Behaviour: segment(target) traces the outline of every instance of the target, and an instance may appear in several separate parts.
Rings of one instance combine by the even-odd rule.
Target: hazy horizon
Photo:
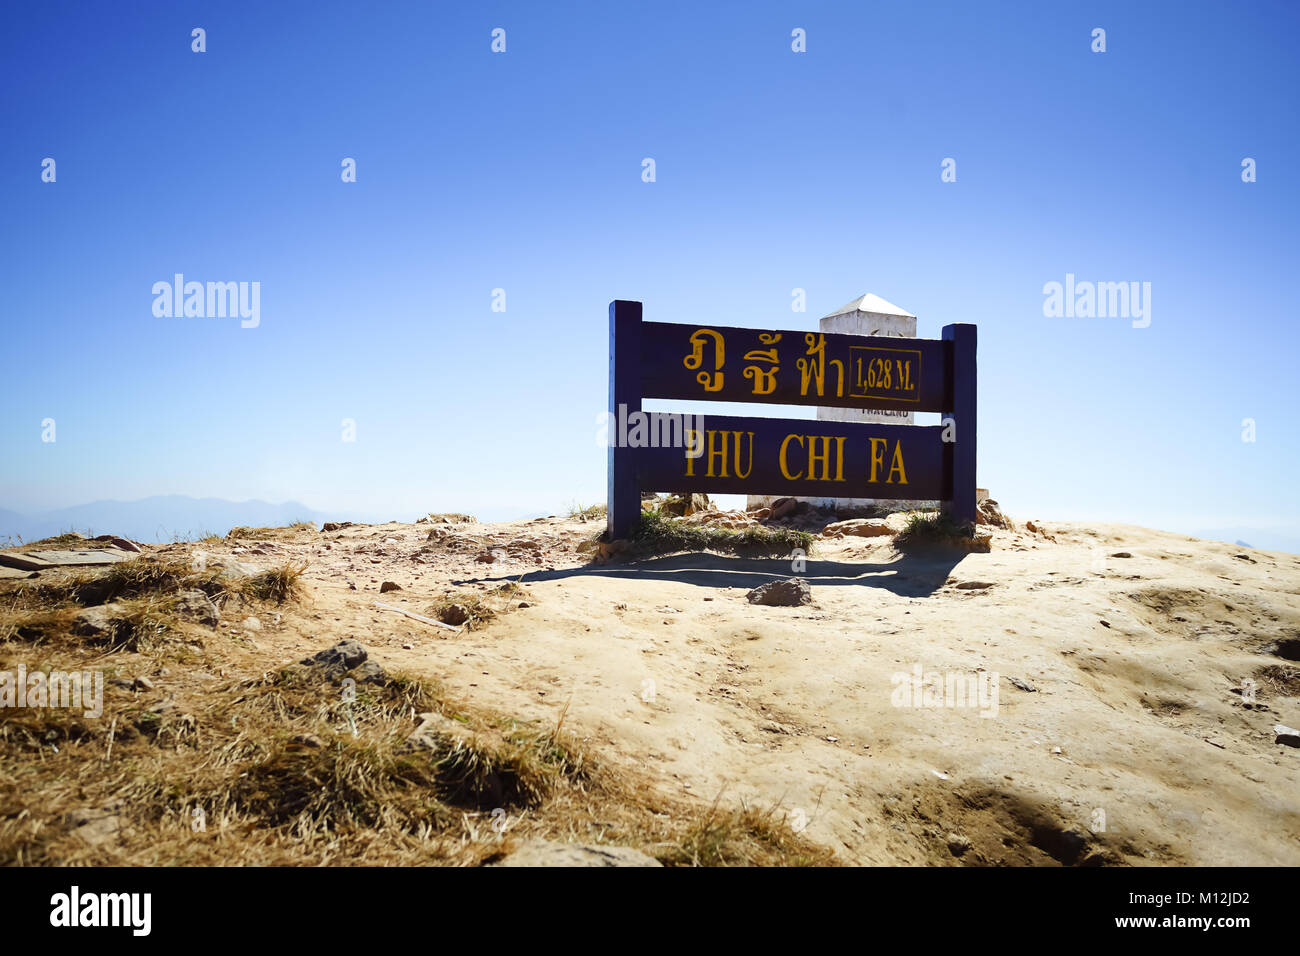
[[[321,510],[298,500],[271,502],[255,499],[235,500],[165,494],[132,501],[102,500],[25,513],[0,508],[0,543],[10,538],[31,541],[69,531],[95,534],[114,533],[144,542],[171,541],[174,537],[193,538],[209,533],[224,535],[234,526],[263,526],[307,520],[319,524],[329,520],[374,523],[396,520],[410,522],[428,513],[465,511],[456,507],[432,507],[414,512],[407,510],[371,511],[352,509]],[[1230,543],[1245,542],[1249,547],[1300,554],[1300,538],[1273,526],[1209,522],[1200,526],[1155,528]],[[510,521],[565,514],[571,506],[592,504],[575,500],[558,507],[521,508],[501,507],[468,513],[485,522]],[[1067,521],[1138,524],[1142,522],[1096,517],[1067,517],[1045,514],[1028,515],[1011,513],[1015,520]],[[724,506],[743,507],[743,496],[712,496]],[[125,519],[114,507],[146,505]],[[175,504],[180,501],[192,517],[176,520]],[[141,527],[156,527],[154,535],[138,533]],[[157,506],[164,501],[173,508],[161,513]]]

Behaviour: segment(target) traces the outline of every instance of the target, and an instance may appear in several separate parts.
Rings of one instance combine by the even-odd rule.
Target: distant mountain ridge
[[[221,499],[171,495],[150,497],[133,501],[106,500],[30,514],[0,509],[0,542],[9,537],[28,542],[70,531],[91,535],[112,533],[143,542],[167,542],[177,538],[192,539],[209,533],[223,535],[236,526],[260,527],[286,525],[297,521],[356,520],[350,516],[325,515],[298,502],[271,503],[258,500],[238,502]]]
[[[1258,528],[1228,527],[1226,528],[1202,529],[1194,530],[1188,533],[1198,538],[1232,543],[1240,547],[1287,553],[1300,554],[1300,539],[1289,526],[1278,531]]]
[[[145,543],[165,543],[179,538],[189,540],[209,534],[224,535],[234,526],[273,527],[306,520],[320,526],[323,522],[348,520],[361,523],[378,523],[395,520],[412,521],[418,514],[372,514],[344,511],[321,512],[295,501],[272,503],[256,499],[240,502],[216,498],[197,498],[180,495],[151,496],[133,501],[102,500],[85,504],[27,514],[0,508],[0,547],[8,540],[29,542],[71,531],[91,536],[111,533]],[[541,515],[545,512],[522,512],[517,509],[497,508],[476,513],[476,517],[484,521],[516,520]],[[454,507],[436,510],[460,511]]]

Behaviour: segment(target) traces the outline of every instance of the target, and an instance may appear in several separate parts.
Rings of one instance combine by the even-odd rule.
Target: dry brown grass
[[[256,599],[280,604],[301,598],[303,592],[302,575],[307,565],[297,566],[287,563],[279,567],[265,571],[251,577],[240,583],[241,592]]]
[[[232,584],[174,554],[5,584],[0,590],[0,670],[104,671],[103,715],[53,708],[0,709],[0,865],[105,865],[474,865],[500,857],[520,840],[536,838],[641,847],[670,866],[829,862],[829,854],[783,826],[777,812],[700,810],[681,799],[664,797],[649,779],[607,768],[563,723],[528,720],[451,699],[438,685],[397,676],[382,684],[360,683],[355,700],[344,700],[338,678],[301,666],[248,675],[236,662],[247,656],[217,632],[175,617],[171,606],[177,588],[240,588],[242,600],[297,593],[300,569],[271,571],[261,584]],[[120,639],[92,644],[68,628],[85,601],[109,595],[124,609],[130,624]],[[89,813],[117,820],[119,829],[101,842],[88,841],[75,825]],[[419,714],[434,714],[419,747],[407,742]],[[492,602],[509,602],[518,586],[508,585],[486,595]],[[509,826],[500,835],[493,826],[495,810]],[[157,690],[132,681],[149,674]]]
[[[706,867],[730,866],[837,866],[834,854],[826,847],[812,843],[799,835],[792,816],[777,805],[763,810],[743,804],[733,808],[722,808],[720,792],[712,807],[696,814],[673,844],[658,851],[655,855],[664,865]]]
[[[1288,665],[1268,665],[1258,671],[1256,675],[1261,689],[1269,696],[1276,696],[1295,697],[1300,696],[1300,666]]]
[[[445,702],[433,686],[397,679],[382,687],[362,685],[354,702],[345,701],[329,678],[308,679],[276,673],[215,688],[185,708],[155,714],[138,706],[130,692],[111,689],[101,718],[94,720],[50,710],[12,710],[0,725],[0,753],[10,771],[0,776],[0,863],[43,864],[102,860],[125,864],[178,863],[471,862],[494,851],[494,844],[468,847],[461,818],[495,808],[536,807],[561,780],[581,785],[587,762],[578,749],[555,731],[474,713]],[[74,810],[118,805],[123,832],[110,848],[92,849],[64,823]],[[433,750],[405,747],[413,713],[446,709],[471,731]],[[207,830],[192,830],[195,808],[201,809]]]
[[[40,578],[5,582],[0,589],[0,644],[15,640],[39,645],[50,642],[83,644],[87,641],[73,633],[73,621],[82,609],[113,602],[120,624],[108,638],[110,644],[122,644],[133,649],[150,644],[176,628],[174,592],[183,588],[197,588],[215,596],[226,589],[213,573],[196,572],[186,558],[168,556],[159,558],[141,557],[100,568],[74,568],[43,572]]]
[[[6,549],[21,552],[33,550],[62,549],[80,550],[80,549],[105,547],[111,544],[106,541],[97,541],[76,531],[72,531],[30,542],[16,543]]]
[[[295,537],[305,533],[317,534],[317,527],[313,522],[301,521],[284,526],[276,527],[257,527],[237,526],[232,528],[225,537],[228,541],[240,539],[265,541],[278,540]]]
[[[74,605],[82,607],[105,603],[123,597],[134,598],[158,592],[205,585],[217,589],[215,572],[203,575],[195,571],[187,557],[167,555],[158,557],[144,556],[102,567],[57,569],[43,572],[40,578],[19,581],[3,588],[0,594],[9,599],[10,607],[53,608]]]
[[[673,866],[813,865],[834,863],[831,853],[802,839],[773,811],[711,809],[703,815],[627,777],[602,770],[581,742],[561,729],[468,709],[444,699],[436,687],[410,680],[361,691],[356,701],[346,705],[331,682],[294,682],[271,674],[255,680],[229,683],[189,709],[157,714],[142,709],[126,691],[115,691],[98,721],[46,711],[13,711],[0,725],[0,806],[0,864],[225,865],[472,865],[498,858],[520,840],[534,838],[634,846]],[[431,710],[464,724],[466,733],[439,735],[436,748],[412,750],[403,745],[413,726],[410,713]],[[76,811],[106,807],[120,818],[120,833],[100,846],[89,845],[70,825]],[[505,835],[494,832],[494,809],[509,827]]]
[[[345,702],[332,680],[298,672],[275,672],[240,681],[229,681],[164,714],[150,712],[129,691],[109,687],[100,719],[51,710],[9,710],[0,726],[0,864],[224,865],[417,864],[473,865],[497,858],[523,838],[637,846],[669,865],[829,864],[830,853],[799,838],[774,812],[708,810],[705,814],[663,797],[642,781],[603,769],[581,741],[561,727],[506,717],[449,700],[436,685],[397,678],[384,687],[360,685],[355,702]],[[104,807],[121,820],[118,834],[100,846],[89,845],[72,827],[75,812]],[[407,747],[413,714],[427,711],[455,724],[459,731],[436,731],[432,747]],[[509,828],[499,836],[493,827],[495,809]]]
[[[515,609],[518,604],[511,604],[512,600],[526,593],[524,587],[518,582],[509,582],[484,592],[459,591],[447,595],[426,609],[427,613],[446,623],[463,626],[470,630],[481,629],[498,617]],[[461,614],[468,615],[461,619]]]
[[[298,599],[303,595],[302,574],[304,567],[287,564],[246,578],[224,576],[220,569],[196,570],[185,555],[144,556],[100,568],[77,568],[43,573],[41,578],[5,582],[0,588],[0,643],[16,640],[39,644],[50,641],[86,642],[73,633],[73,621],[82,609],[111,603],[120,622],[107,643],[136,651],[181,630],[175,592],[194,588],[207,594],[219,607],[232,598],[281,604]]]

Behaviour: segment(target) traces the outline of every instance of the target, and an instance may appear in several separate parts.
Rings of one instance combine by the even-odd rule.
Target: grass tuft
[[[260,527],[256,528],[244,526],[233,527],[226,535],[226,539],[272,540],[303,532],[316,532],[316,526],[313,522],[301,521],[284,526],[276,527]]]
[[[636,550],[658,553],[707,550],[753,555],[775,556],[787,555],[797,548],[809,554],[813,547],[813,536],[809,532],[780,527],[753,527],[741,529],[720,528],[703,525],[687,525],[659,511],[644,512],[631,537]]]
[[[482,628],[496,618],[512,609],[507,600],[526,592],[518,581],[512,581],[485,592],[460,591],[447,595],[428,608],[426,612],[446,623],[472,630]]]
[[[578,502],[574,502],[566,516],[568,520],[576,520],[584,522],[605,519],[607,510],[605,503],[598,503],[583,507]]]
[[[827,848],[809,841],[796,831],[788,815],[775,806],[763,811],[742,804],[739,808],[723,809],[719,807],[719,800],[690,823],[675,844],[658,852],[656,857],[666,866],[716,867],[739,866],[829,866],[838,864],[834,854]]]
[[[242,584],[241,589],[243,593],[257,599],[282,604],[288,601],[300,599],[303,592],[302,575],[306,568],[306,564],[299,566],[287,563],[279,567],[264,571],[247,579]]]
[[[919,512],[910,515],[905,528],[894,537],[894,545],[897,550],[904,551],[930,547],[949,545],[968,545],[974,538],[974,526],[956,521],[945,512]]]

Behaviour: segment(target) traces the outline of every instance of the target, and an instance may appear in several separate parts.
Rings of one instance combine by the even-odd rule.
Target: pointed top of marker
[[[873,294],[868,293],[857,298],[827,314],[824,318],[857,312],[861,312],[915,318],[914,315]]]

